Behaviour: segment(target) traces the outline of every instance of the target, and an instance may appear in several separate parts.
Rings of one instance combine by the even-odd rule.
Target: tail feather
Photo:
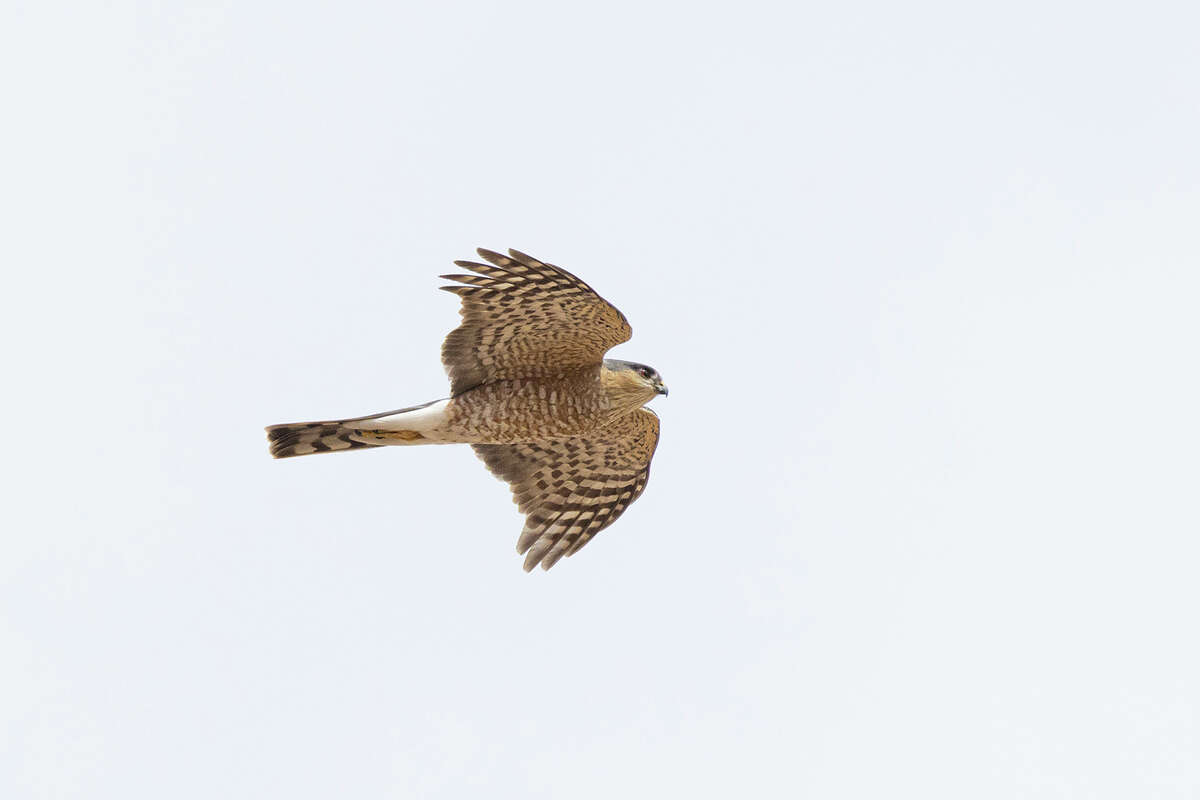
[[[382,446],[351,440],[352,429],[344,427],[341,422],[314,422],[269,426],[267,431],[271,455],[276,458],[285,458],[312,454]]]
[[[420,444],[429,442],[428,436],[444,418],[444,409],[448,400],[442,399],[407,408],[342,420],[272,425],[266,428],[271,455],[280,458],[400,444]],[[377,443],[363,439],[374,439]]]

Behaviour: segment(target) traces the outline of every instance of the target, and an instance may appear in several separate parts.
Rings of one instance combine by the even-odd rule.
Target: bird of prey
[[[396,445],[469,443],[494,475],[509,483],[516,503],[526,518],[517,546],[527,572],[539,564],[545,569],[577,551],[614,521],[643,493],[659,436],[659,417],[643,405],[668,391],[657,371],[643,364],[604,358],[605,351],[632,338],[632,330],[624,315],[573,274],[512,249],[507,256],[479,248],[484,263],[456,260],[455,265],[471,273],[440,276],[457,284],[439,287],[460,297],[462,322],[444,340],[441,355],[451,383],[450,397],[409,408],[342,420],[274,425],[267,428],[271,455],[278,458]]]

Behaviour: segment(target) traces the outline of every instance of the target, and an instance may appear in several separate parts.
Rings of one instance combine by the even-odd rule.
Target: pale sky
[[[1200,795],[1200,459],[1200,320],[1200,17],[1192,3],[759,3],[115,3],[12,5],[0,13],[5,293],[6,524],[0,539],[0,796],[7,798],[850,798],[1194,798]],[[263,425],[379,412],[447,395],[438,347],[459,316],[436,276],[479,247],[520,249],[574,271],[629,316],[635,338],[611,354],[656,366],[672,391],[654,402],[663,433],[646,493],[612,528],[548,573],[524,574],[514,545],[522,523],[506,488],[464,447],[397,448],[276,462],[268,457]]]

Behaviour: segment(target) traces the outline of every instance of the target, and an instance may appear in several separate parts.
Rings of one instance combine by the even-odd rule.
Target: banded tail
[[[346,421],[317,422],[275,425],[267,428],[271,456],[275,458],[286,458],[311,454],[383,446],[356,441],[352,437],[353,429],[345,427]]]
[[[271,455],[275,458],[285,458],[314,454],[395,445],[436,443],[445,440],[437,435],[448,400],[440,400],[409,408],[362,417],[340,420],[273,425],[266,428]]]

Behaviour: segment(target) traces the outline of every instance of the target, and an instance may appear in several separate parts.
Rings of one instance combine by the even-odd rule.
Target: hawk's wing
[[[456,260],[456,265],[478,274],[440,276],[466,285],[440,287],[461,297],[462,324],[448,335],[442,347],[442,360],[451,380],[452,393],[456,395],[482,383],[511,378],[531,378],[560,372],[562,368],[599,364],[606,350],[631,338],[632,331],[624,315],[593,291],[589,286],[569,272],[510,249],[510,258],[481,248],[477,252],[488,264]]]
[[[651,462],[659,437],[659,419],[652,411],[642,408],[587,436],[528,444],[472,445],[493,473],[509,483],[519,510],[528,516],[518,542],[518,552],[527,555],[523,567],[528,571],[539,563],[547,570],[563,556],[574,554],[600,531],[615,521],[645,488]]]

